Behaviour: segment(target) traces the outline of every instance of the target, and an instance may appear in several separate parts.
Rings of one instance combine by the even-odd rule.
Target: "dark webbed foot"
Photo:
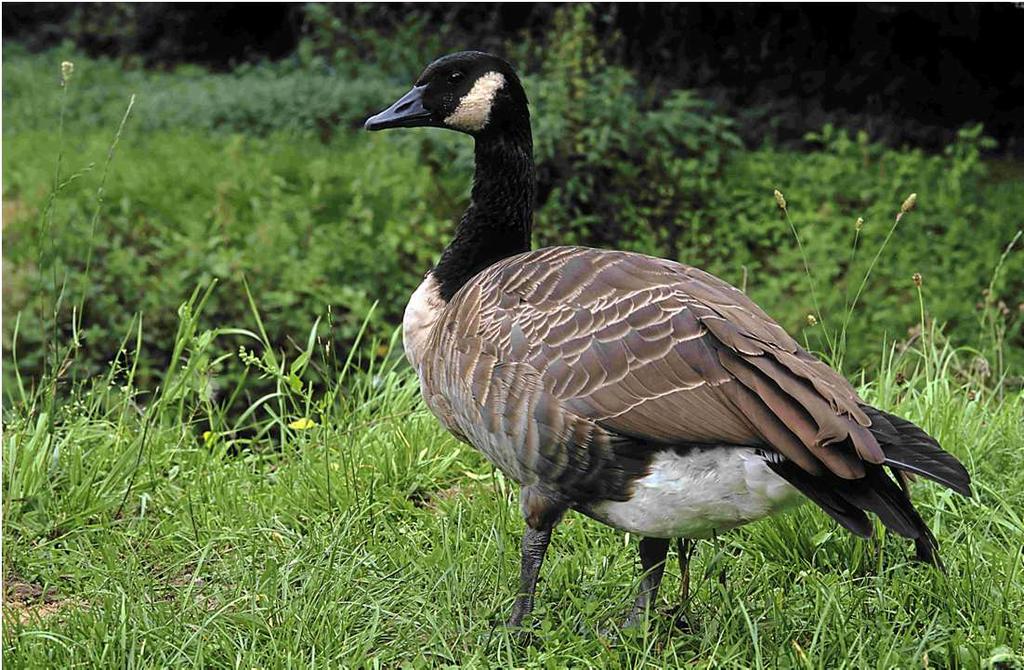
[[[672,614],[672,623],[675,629],[683,633],[692,633],[696,630],[696,626],[692,622],[692,614],[688,606],[681,604],[675,608]]]

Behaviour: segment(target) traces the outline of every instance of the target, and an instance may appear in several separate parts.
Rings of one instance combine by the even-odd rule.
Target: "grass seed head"
[[[915,208],[917,200],[917,193],[911,193],[904,201],[901,206],[899,212],[896,217],[896,221],[899,222],[904,215]]]
[[[817,325],[818,321],[814,314],[807,314],[806,319],[808,325],[813,327],[813,326]]]
[[[780,210],[786,211],[787,204],[783,194],[776,188],[773,193],[776,202]]]
[[[71,78],[74,72],[74,63],[71,61],[63,61],[60,66],[61,78],[61,83],[63,87]]]
[[[864,220],[862,217],[858,217],[855,223],[855,230],[859,232],[860,231],[862,230],[864,224]]]
[[[905,200],[902,204],[900,209],[900,213],[904,214],[914,209],[916,205],[917,197],[917,193],[911,193]]]
[[[919,288],[922,286],[923,280],[921,273],[916,272],[912,274],[912,279],[915,285]]]
[[[899,206],[899,214],[895,215],[897,224],[901,218],[918,204],[918,194],[912,193],[903,201],[903,204]]]

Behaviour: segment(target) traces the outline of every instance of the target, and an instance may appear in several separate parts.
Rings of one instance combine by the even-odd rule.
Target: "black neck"
[[[525,127],[514,133],[505,128],[500,136],[480,136],[476,138],[475,159],[475,172],[470,205],[460,220],[453,239],[446,248],[433,272],[443,299],[449,301],[468,280],[487,267],[500,260],[530,250],[535,183],[532,139],[527,120]]]

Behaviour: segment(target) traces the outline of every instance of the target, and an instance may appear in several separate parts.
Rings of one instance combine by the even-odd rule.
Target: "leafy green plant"
[[[527,81],[528,90],[535,91],[533,104],[541,206],[536,223],[540,244],[571,243],[629,248],[655,254],[677,256],[681,248],[681,238],[699,218],[730,153],[740,145],[726,118],[714,114],[712,106],[686,91],[676,91],[664,100],[646,100],[629,71],[608,64],[592,28],[592,9],[587,5],[567,5],[556,13],[541,73]]]
[[[819,136],[827,143],[824,151],[798,155],[764,149],[737,155],[726,169],[725,184],[743,184],[706,209],[713,230],[726,236],[704,267],[728,278],[738,264],[744,266],[750,292],[764,304],[780,306],[771,310],[789,330],[804,330],[816,348],[827,353],[830,348],[821,328],[806,325],[806,314],[816,313],[800,251],[784,218],[776,211],[769,194],[775,187],[785,192],[791,223],[798,231],[819,290],[820,313],[827,326],[845,323],[846,361],[852,371],[864,365],[874,353],[859,343],[872,341],[885,332],[891,340],[904,338],[919,324],[912,274],[920,272],[930,317],[946,323],[951,338],[974,337],[982,299],[995,267],[1022,224],[1015,210],[1024,204],[1024,190],[1017,181],[991,182],[977,155],[985,140],[976,129],[970,129],[940,157],[917,151],[896,151],[870,142],[863,134],[853,141],[846,132],[825,128]],[[1024,256],[1009,252],[991,291],[1007,335],[1007,354],[1016,361],[1024,349],[1019,316],[1009,306],[1024,289]],[[918,192],[915,211],[904,222],[893,223],[900,205],[910,192]],[[845,316],[855,295],[860,295],[854,317]]]
[[[150,333],[140,354],[139,382],[151,388],[158,385],[173,350],[175,307],[197,286],[219,280],[224,287],[208,299],[206,327],[246,323],[251,316],[241,288],[243,275],[263,302],[268,329],[280,350],[291,350],[308,320],[332,310],[332,325],[322,324],[321,336],[330,336],[345,353],[374,302],[384,305],[369,328],[374,336],[390,333],[406,299],[437,252],[444,228],[449,197],[416,157],[417,144],[397,138],[340,138],[325,145],[311,138],[298,142],[281,132],[268,139],[239,135],[205,134],[186,130],[141,132],[133,124],[121,139],[122,162],[115,163],[104,185],[101,167],[110,136],[100,130],[76,136],[70,128],[63,139],[48,130],[18,132],[4,154],[5,198],[19,203],[21,215],[5,222],[5,351],[17,355],[19,370],[29,385],[37,383],[49,366],[47,340],[76,341],[76,364],[68,370],[72,378],[86,379],[101,372],[137,317]],[[37,189],[52,181],[52,165],[37,157],[62,155],[69,176],[51,196]],[[230,386],[242,372],[236,361],[222,361],[214,386]],[[72,91],[67,108],[74,108],[77,91]]]
[[[56,54],[30,56],[13,51],[5,64],[4,241],[4,353],[8,361],[16,353],[24,385],[38,384],[47,366],[46,340],[80,342],[68,379],[85,379],[102,372],[139,314],[146,331],[137,374],[141,385],[156,388],[171,355],[176,309],[196,285],[221,284],[204,310],[205,327],[252,325],[241,278],[248,280],[276,349],[297,352],[311,320],[331,312],[333,326],[322,320],[318,332],[345,353],[375,302],[367,341],[389,335],[418,279],[434,260],[467,200],[472,144],[439,130],[384,137],[346,130],[344,121],[325,136],[310,115],[274,110],[276,97],[306,76],[292,65],[243,68],[232,74],[126,72],[110,61],[79,60],[65,110],[63,142],[56,135],[62,89],[54,84]],[[852,374],[875,358],[878,338],[907,339],[918,326],[912,273],[921,272],[928,317],[943,323],[954,342],[973,337],[980,318],[996,333],[984,351],[1000,370],[1019,368],[1024,345],[1019,308],[1024,257],[1011,247],[993,281],[992,271],[1021,225],[1024,195],[1018,179],[991,173],[981,156],[988,144],[980,128],[968,128],[942,156],[892,149],[830,126],[808,138],[817,150],[799,154],[775,149],[739,150],[729,122],[688,91],[653,97],[625,71],[604,61],[585,7],[565,7],[559,14],[559,36],[538,74],[528,74],[541,190],[535,225],[537,244],[581,243],[672,257],[706,269],[744,288],[776,318],[820,352],[831,351],[822,333],[839,325],[907,193],[919,193],[918,210],[893,231],[847,324],[844,368]],[[99,202],[96,197],[106,153],[132,90],[137,99]],[[383,80],[365,88],[365,102],[347,108],[350,121],[362,104],[379,109],[401,88]],[[37,225],[53,185],[53,157],[60,153],[66,176],[46,227]],[[215,369],[212,387],[231,388],[244,372],[239,360],[224,360]],[[816,313],[790,224],[797,230],[819,291]],[[781,189],[791,203],[789,224],[771,200],[772,190]],[[250,91],[265,90],[235,115],[226,112]],[[48,314],[58,293],[64,295],[56,321]],[[223,98],[210,99],[207,90],[224,82]],[[810,312],[822,323],[808,326]]]
[[[4,76],[4,95],[10,102],[13,120],[10,130],[25,131],[50,127],[55,105],[52,70],[54,61],[69,60],[83,64],[76,76],[74,102],[66,111],[69,128],[76,130],[116,123],[125,91],[135,92],[138,101],[137,122],[140,132],[174,129],[196,132],[241,133],[253,136],[277,134],[315,136],[326,142],[338,131],[360,126],[367,114],[402,91],[405,84],[392,82],[378,67],[364,63],[346,75],[325,64],[303,66],[298,57],[277,63],[244,64],[229,73],[211,73],[194,66],[181,66],[174,72],[124,70],[118,62],[104,59],[89,59],[68,48],[35,55],[25,54],[16,45],[4,53],[19,63]]]

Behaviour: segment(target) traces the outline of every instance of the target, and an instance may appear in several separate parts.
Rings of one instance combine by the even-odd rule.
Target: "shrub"
[[[527,87],[533,93],[540,206],[537,219],[538,239],[542,244],[571,243],[627,248],[675,257],[679,249],[679,235],[686,230],[711,196],[730,153],[740,145],[726,118],[716,115],[710,105],[686,91],[676,91],[664,100],[647,100],[629,72],[607,64],[591,28],[591,8],[586,5],[566,6],[556,13],[552,44],[540,76],[528,78]]]
[[[694,253],[710,270],[739,283],[739,267],[745,268],[749,293],[772,308],[772,313],[791,331],[804,330],[815,347],[828,353],[822,326],[809,327],[804,317],[814,311],[814,298],[789,227],[767,195],[776,187],[786,192],[791,220],[800,234],[814,275],[825,328],[837,330],[876,252],[886,238],[901,202],[911,192],[919,193],[916,210],[902,220],[875,266],[849,325],[848,359],[854,372],[878,352],[872,350],[884,336],[890,340],[908,337],[920,319],[913,273],[922,273],[924,301],[930,316],[947,324],[947,332],[961,343],[975,338],[983,312],[994,305],[1011,333],[1008,343],[1018,366],[1023,343],[1019,298],[1024,292],[1024,254],[1010,254],[986,301],[981,292],[988,289],[999,259],[1021,225],[1017,213],[1024,204],[1024,190],[1019,181],[992,182],[979,155],[986,142],[979,126],[962,130],[957,142],[937,157],[917,150],[896,151],[871,142],[863,132],[853,139],[847,132],[827,127],[810,138],[821,146],[818,151],[796,155],[767,149],[736,155],[727,168],[718,197],[706,208],[702,236],[709,244]],[[856,229],[858,217],[865,221],[859,234]]]
[[[136,94],[135,126],[142,132],[185,129],[264,136],[274,133],[315,136],[327,142],[337,130],[358,126],[369,113],[404,90],[403,84],[395,82],[376,66],[364,65],[347,74],[321,62],[300,67],[298,57],[278,63],[244,64],[229,73],[212,73],[194,66],[181,66],[174,72],[127,70],[110,59],[87,59],[67,47],[31,57],[17,47],[5,48],[5,55],[18,63],[4,75],[4,96],[13,124],[9,130],[52,129],[60,88],[49,84],[55,83],[56,64],[67,59],[80,64],[72,80],[72,102],[64,112],[69,129],[96,129],[117,124],[129,94]]]

